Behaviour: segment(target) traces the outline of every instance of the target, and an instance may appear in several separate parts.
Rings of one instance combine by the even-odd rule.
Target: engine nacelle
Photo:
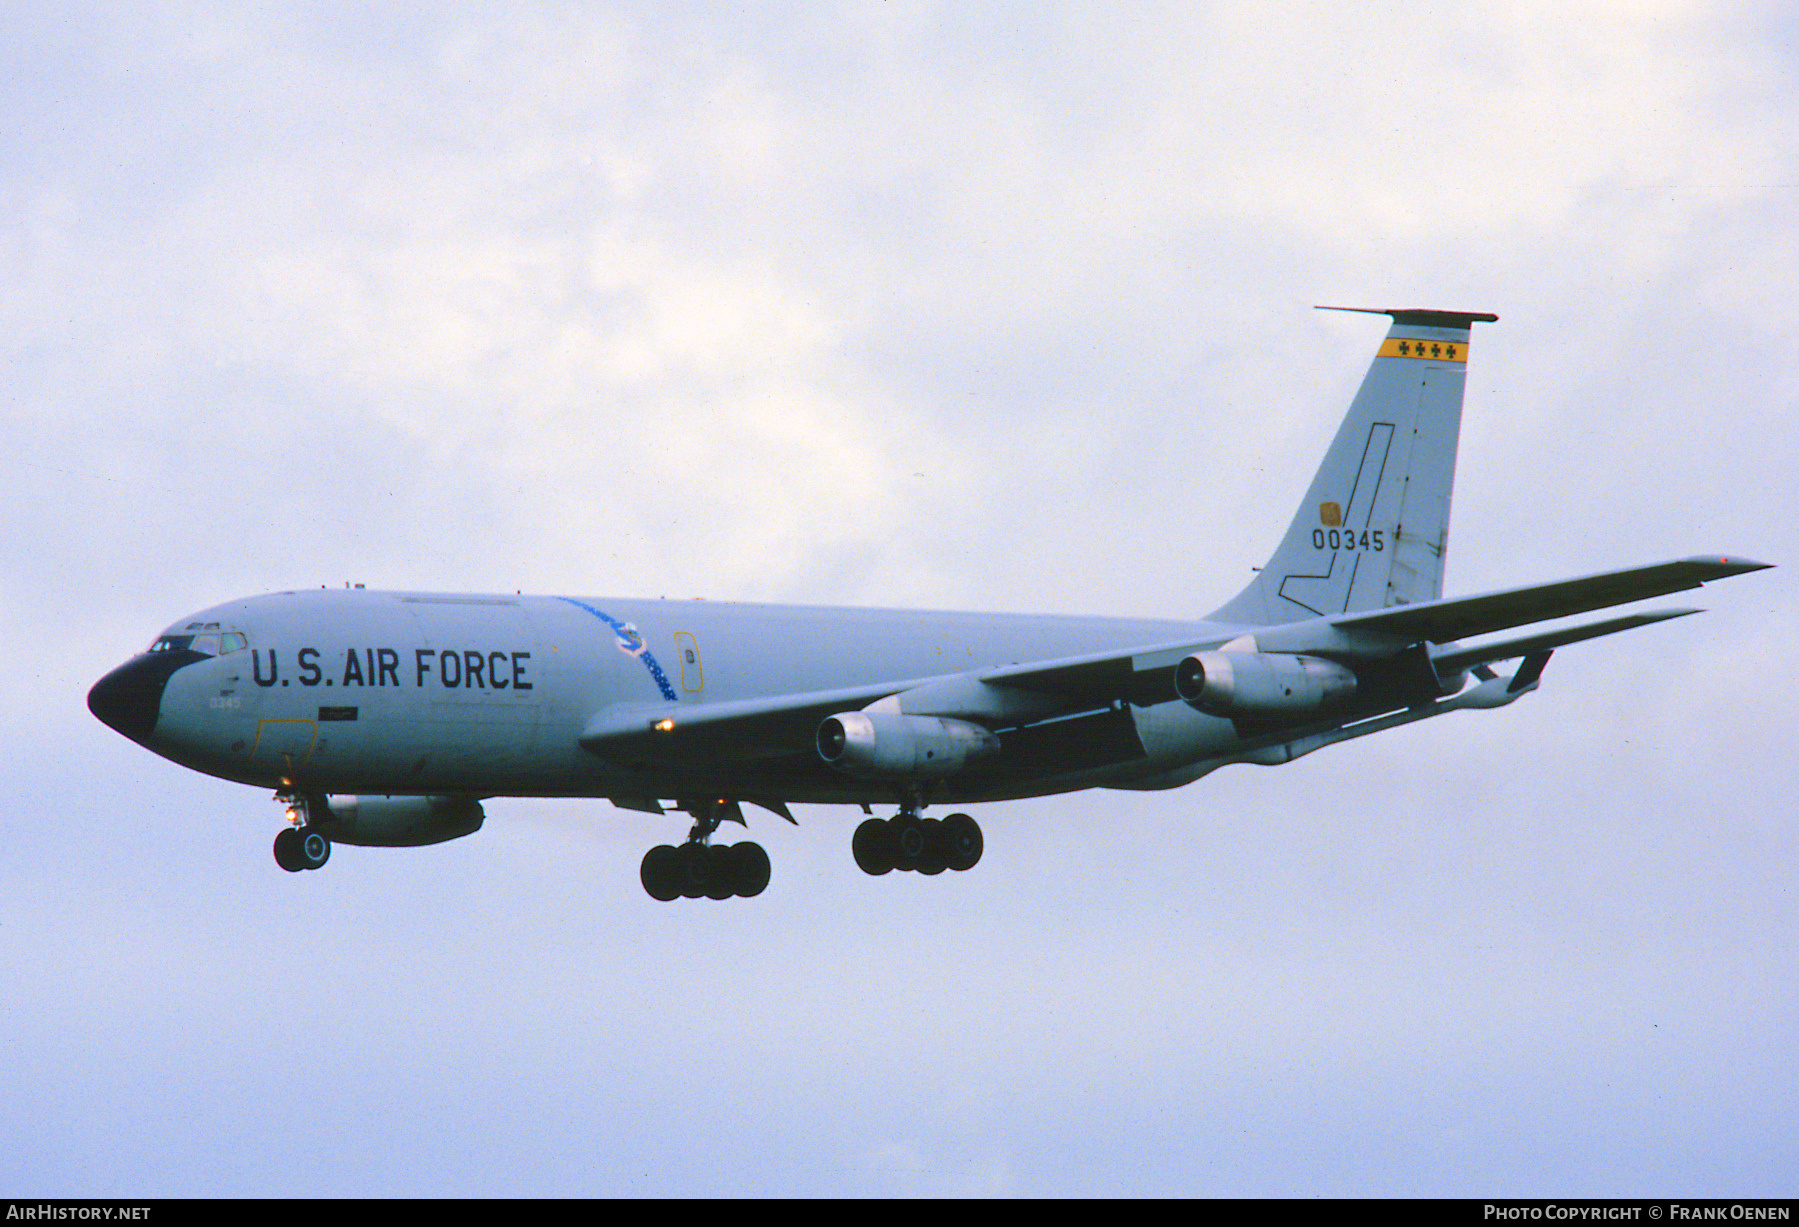
[[[826,762],[845,773],[864,778],[918,780],[942,778],[960,770],[969,762],[999,752],[999,737],[979,725],[957,719],[861,711],[837,714],[822,722],[817,733],[817,749]]]
[[[1301,655],[1208,651],[1190,655],[1177,666],[1175,683],[1178,696],[1199,711],[1220,717],[1304,715],[1346,702],[1355,695],[1357,680],[1353,671],[1323,658]]]
[[[429,845],[472,834],[482,826],[485,814],[479,801],[463,797],[397,796],[342,796],[327,800],[333,819],[319,828],[333,841],[352,845],[397,847]]]

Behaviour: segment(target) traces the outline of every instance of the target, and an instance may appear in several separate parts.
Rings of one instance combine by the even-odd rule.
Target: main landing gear
[[[742,812],[736,802],[699,803],[688,810],[696,817],[686,841],[679,846],[661,845],[651,849],[643,858],[640,877],[646,892],[659,901],[670,901],[678,897],[724,899],[734,896],[752,897],[760,894],[770,882],[770,860],[761,845],[747,841],[729,845],[713,845],[708,841],[721,822],[728,819],[743,824]]]
[[[860,824],[852,839],[852,852],[859,867],[867,874],[878,876],[896,869],[935,875],[947,869],[962,871],[972,868],[981,857],[985,845],[979,825],[967,814],[953,814],[942,820],[920,818],[917,805],[907,804],[896,817],[886,820],[871,818]]]
[[[291,825],[283,829],[274,840],[274,857],[279,867],[289,872],[318,869],[329,860],[332,842],[309,822],[310,807],[306,797],[301,794],[278,792],[275,799],[287,805],[286,816]]]

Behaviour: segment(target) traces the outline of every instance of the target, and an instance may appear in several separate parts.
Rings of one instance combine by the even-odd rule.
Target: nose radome
[[[141,655],[108,673],[93,686],[88,695],[88,705],[93,714],[105,724],[134,741],[145,742],[153,732],[160,714],[161,699],[169,677],[184,665],[206,658],[203,654],[189,651],[166,651]]]

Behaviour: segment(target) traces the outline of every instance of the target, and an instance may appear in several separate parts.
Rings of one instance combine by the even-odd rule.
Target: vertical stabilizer
[[[1252,625],[1272,625],[1350,611],[1365,611],[1435,599],[1440,597],[1471,324],[1497,320],[1493,314],[1423,310],[1379,310],[1394,320],[1286,535],[1263,570],[1245,590],[1211,616],[1214,620]]]

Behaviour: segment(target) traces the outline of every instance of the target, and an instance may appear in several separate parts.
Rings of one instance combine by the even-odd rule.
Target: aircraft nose
[[[180,667],[202,657],[197,652],[169,651],[138,656],[105,675],[90,690],[87,701],[91,712],[106,725],[135,741],[144,742],[153,732],[159,718],[162,696],[169,678]]]

